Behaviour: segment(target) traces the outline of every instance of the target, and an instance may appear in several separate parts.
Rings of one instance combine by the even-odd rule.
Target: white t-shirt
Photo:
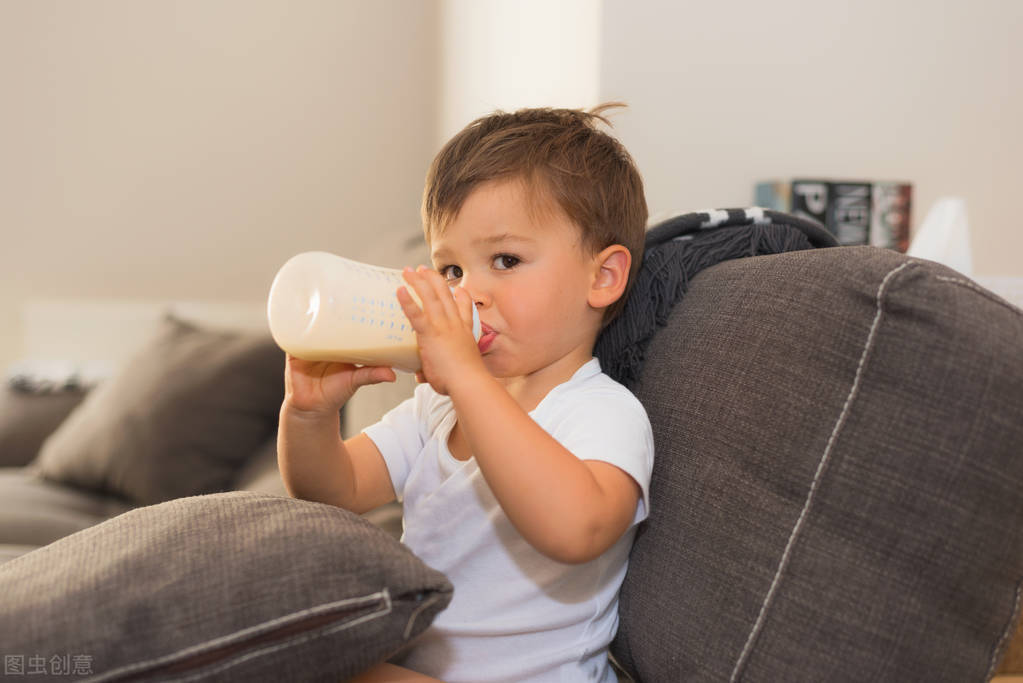
[[[399,663],[450,683],[587,681],[612,682],[616,680],[607,660],[607,647],[618,628],[618,591],[623,580],[636,527],[647,515],[649,483],[653,460],[653,434],[644,408],[628,390],[601,372],[598,359],[592,357],[568,381],[553,388],[529,415],[579,459],[609,462],[632,476],[643,490],[631,528],[607,552],[586,564],[562,564],[539,553],[516,531],[497,502],[473,458],[462,462],[451,456],[446,443],[457,418],[451,400],[424,383],[410,397],[365,431],[383,454],[396,493],[404,508],[404,543],[428,565],[444,573],[456,588],[451,602]],[[557,495],[558,481],[550,481],[548,491],[537,491],[537,495]]]

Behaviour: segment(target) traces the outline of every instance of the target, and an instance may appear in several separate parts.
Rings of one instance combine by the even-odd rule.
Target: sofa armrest
[[[621,625],[613,652],[637,680],[729,679],[750,680],[983,680],[996,672],[1019,615],[1023,573],[1023,312],[951,269],[887,250],[848,246],[728,261],[700,272],[649,347],[637,392],[653,423],[656,449],[649,518],[637,535],[621,597]]]

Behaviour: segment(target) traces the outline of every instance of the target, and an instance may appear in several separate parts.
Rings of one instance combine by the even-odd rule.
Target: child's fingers
[[[416,271],[406,268],[403,272],[403,276],[421,298],[423,312],[430,318],[438,318],[442,317],[451,318],[459,315],[448,286],[438,272],[428,270],[424,266],[420,266]]]
[[[404,313],[414,327],[421,324],[423,314],[422,310],[409,292],[407,286],[402,286],[397,289],[396,294],[398,301],[401,306]]]
[[[457,316],[457,310],[455,306],[448,287],[443,277],[438,273],[420,266],[418,273],[425,286],[431,305],[435,306],[437,313],[449,318]]]
[[[417,270],[413,271],[406,267],[403,272],[403,277],[419,296],[422,303],[422,309],[429,314],[432,314],[440,304],[439,300],[434,289],[426,276],[426,272],[421,265]]]
[[[357,386],[362,386],[384,382],[391,382],[396,381],[396,374],[392,368],[385,366],[362,366],[354,370],[352,377],[353,384]]]
[[[396,295],[400,304],[406,309],[410,309],[421,310],[418,304],[409,292],[410,285],[402,285],[397,288]]]
[[[473,319],[473,303],[471,295],[461,287],[456,287],[451,290],[453,293],[453,300],[456,306],[458,314],[463,323],[471,328]]]
[[[434,291],[438,301],[440,310],[450,319],[464,319],[463,312],[459,306],[452,287],[450,287],[448,283],[440,274],[435,271],[422,271],[422,274]],[[471,320],[471,309],[470,312],[469,310]]]

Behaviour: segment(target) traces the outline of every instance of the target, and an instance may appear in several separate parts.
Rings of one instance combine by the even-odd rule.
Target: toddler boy
[[[280,470],[291,495],[363,512],[397,498],[403,502],[404,543],[427,564],[445,574],[456,588],[451,603],[396,664],[380,665],[358,680],[531,681],[615,681],[606,652],[617,627],[617,599],[636,526],[647,515],[654,442],[646,412],[632,393],[602,373],[592,351],[599,332],[620,310],[642,255],[647,210],[640,177],[622,145],[600,129],[603,110],[530,109],[490,115],[473,122],[446,144],[429,168],[423,202],[423,222],[434,268],[406,269],[397,297],[417,336],[422,366],[415,394],[356,437],[339,439],[338,410],[361,385],[396,379],[391,368],[288,359],[279,437]],[[471,333],[473,305],[477,308],[483,332],[477,343]]]

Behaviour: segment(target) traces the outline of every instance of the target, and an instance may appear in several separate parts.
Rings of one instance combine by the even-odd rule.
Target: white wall
[[[373,260],[416,231],[423,176],[434,151],[437,126],[438,5],[429,2],[334,0],[178,0],[174,2],[6,0],[0,3],[0,351],[0,367],[22,354],[20,310],[27,299],[104,298],[264,301],[275,270],[293,253],[315,247]]]
[[[179,0],[175,2],[1,0],[0,13],[0,368],[22,353],[20,311],[27,300],[77,298],[263,301],[272,276],[289,255],[317,247],[386,265],[400,266],[416,248],[423,173],[441,143],[470,120],[493,109],[540,105],[587,107],[603,100],[624,99],[631,107],[613,115],[617,133],[635,155],[645,179],[652,213],[749,204],[756,179],[802,175],[909,179],[915,184],[917,223],[937,196],[966,196],[972,224],[976,274],[1023,276],[1023,232],[1013,217],[1023,155],[1023,3],[1018,0],[868,0],[848,2],[722,0],[718,4],[661,0],[301,0]]]
[[[761,179],[801,176],[910,180],[914,185],[914,223],[918,225],[938,196],[965,196],[970,217],[975,274],[1023,276],[1023,234],[1016,206],[1023,177],[1023,5],[1019,0],[873,0],[822,2],[815,0],[680,2],[669,0],[605,0],[602,24],[601,99],[625,99],[631,108],[616,117],[616,131],[635,157],[644,176],[651,213],[751,205],[753,183]]]

